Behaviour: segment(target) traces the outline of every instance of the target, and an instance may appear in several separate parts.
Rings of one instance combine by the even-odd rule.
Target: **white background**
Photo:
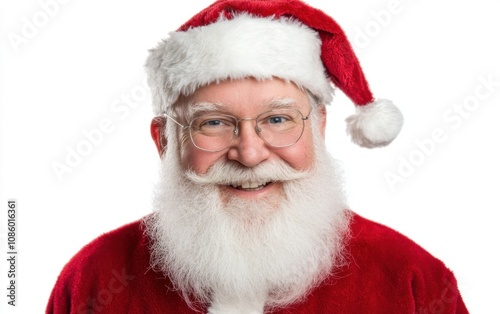
[[[42,313],[54,283],[64,264],[84,245],[100,234],[137,219],[150,212],[151,189],[156,179],[158,156],[149,135],[149,123],[152,116],[149,98],[145,96],[143,65],[148,49],[212,1],[92,1],[63,0],[44,14],[43,4],[50,0],[1,1],[0,9],[1,193],[1,232],[0,313]],[[499,209],[499,152],[500,48],[498,36],[500,6],[498,1],[363,0],[309,0],[310,4],[322,9],[336,19],[351,39],[376,97],[390,98],[400,107],[406,118],[404,129],[396,141],[386,148],[373,150],[357,148],[344,134],[344,118],[353,112],[353,105],[340,91],[329,110],[328,144],[333,154],[344,162],[351,207],[358,213],[392,227],[410,237],[448,265],[457,277],[464,300],[472,313],[498,313],[500,271],[498,213]],[[18,307],[7,306],[7,276],[5,232],[7,201],[10,197],[18,199]],[[53,164],[66,165],[69,151],[79,147],[88,153],[58,178]],[[102,120],[109,121],[108,131],[89,148],[84,133],[98,128]],[[441,132],[438,143],[428,144],[435,132]],[[489,80],[494,83],[489,91],[480,80]],[[132,99],[132,107],[125,107],[124,96]],[[389,184],[387,176],[400,179]],[[36,22],[35,29],[25,25]]]

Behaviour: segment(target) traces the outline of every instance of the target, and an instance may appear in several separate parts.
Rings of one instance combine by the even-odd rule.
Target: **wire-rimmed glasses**
[[[239,123],[242,121],[248,121],[255,120],[255,130],[259,137],[265,141],[269,146],[280,148],[294,145],[302,136],[304,129],[304,121],[309,118],[309,114],[305,117],[299,110],[288,108],[282,109],[274,109],[261,113],[255,118],[243,118],[239,119],[230,115],[218,113],[206,113],[196,116],[186,125],[182,124],[166,113],[164,115],[185,130],[189,130],[189,133],[192,143],[199,149],[210,152],[219,152],[229,147],[233,139],[237,137],[239,133]]]

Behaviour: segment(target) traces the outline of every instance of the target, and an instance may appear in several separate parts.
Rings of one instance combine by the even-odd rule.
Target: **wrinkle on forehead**
[[[311,100],[311,93],[303,87],[292,82],[279,79],[275,79],[262,81],[251,78],[240,80],[219,82],[218,84],[212,84],[202,87],[193,94],[181,96],[173,106],[172,111],[186,123],[196,116],[205,113],[220,113],[232,115],[239,117],[244,112],[249,112],[253,115],[273,109],[295,109],[301,111],[309,109],[315,102]],[[251,86],[245,85],[242,86],[238,84],[245,81],[256,83]],[[275,85],[259,85],[268,82]],[[232,87],[222,85],[236,83]],[[221,90],[212,90],[218,86],[221,86]],[[287,86],[294,86],[291,89]]]
[[[230,106],[220,102],[216,103],[209,102],[203,101],[188,104],[186,112],[187,113],[187,117],[191,118],[202,113],[215,112],[222,113],[226,113],[230,112]],[[261,110],[264,111],[275,109],[299,109],[297,100],[289,97],[276,99],[275,97],[265,100],[260,104],[256,104],[256,107],[260,107]]]

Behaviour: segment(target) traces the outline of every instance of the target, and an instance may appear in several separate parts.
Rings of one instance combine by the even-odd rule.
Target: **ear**
[[[153,140],[157,148],[160,158],[164,155],[163,154],[167,147],[167,139],[164,132],[165,132],[166,119],[162,117],[156,117],[152,119],[150,128],[150,132]]]
[[[327,117],[326,106],[321,104],[319,105],[318,106],[318,119],[320,131],[323,138],[324,139],[325,139],[326,125],[327,121]]]

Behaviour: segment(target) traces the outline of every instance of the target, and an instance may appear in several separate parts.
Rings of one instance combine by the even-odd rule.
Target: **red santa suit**
[[[189,96],[198,88],[213,82],[251,77],[258,79],[278,78],[293,82],[316,96],[319,104],[330,104],[333,97],[332,83],[347,95],[357,107],[357,113],[347,119],[349,132],[354,142],[364,147],[381,147],[392,142],[401,130],[403,119],[401,112],[390,101],[375,99],[347,37],[339,25],[322,11],[313,8],[298,0],[218,0],[195,16],[151,50],[146,65],[155,115],[161,116],[169,111],[180,95]],[[345,249],[350,261],[344,268],[333,270],[331,275],[302,300],[283,309],[265,312],[277,314],[346,313],[398,313],[467,313],[453,275],[442,263],[409,239],[391,229],[354,214],[350,227],[350,237]],[[150,268],[150,243],[141,222],[137,221],[100,237],[82,249],[63,269],[52,292],[46,313],[168,313],[179,314],[196,313],[173,288],[168,278]],[[206,313],[207,308],[200,308],[199,312]]]
[[[346,246],[346,252],[349,257],[349,264],[343,268],[335,270],[328,278],[301,301],[284,309],[265,312],[277,314],[345,313],[416,313],[420,314],[433,313],[468,313],[460,295],[454,275],[438,260],[408,238],[389,228],[354,214],[350,227],[351,237]],[[149,240],[145,233],[141,221],[137,221],[101,236],[86,246],[72,258],[62,271],[51,294],[46,313],[170,313],[177,314],[198,313],[187,305],[178,292],[174,291],[168,278],[150,268]],[[202,313],[206,313],[207,308],[198,308]]]

